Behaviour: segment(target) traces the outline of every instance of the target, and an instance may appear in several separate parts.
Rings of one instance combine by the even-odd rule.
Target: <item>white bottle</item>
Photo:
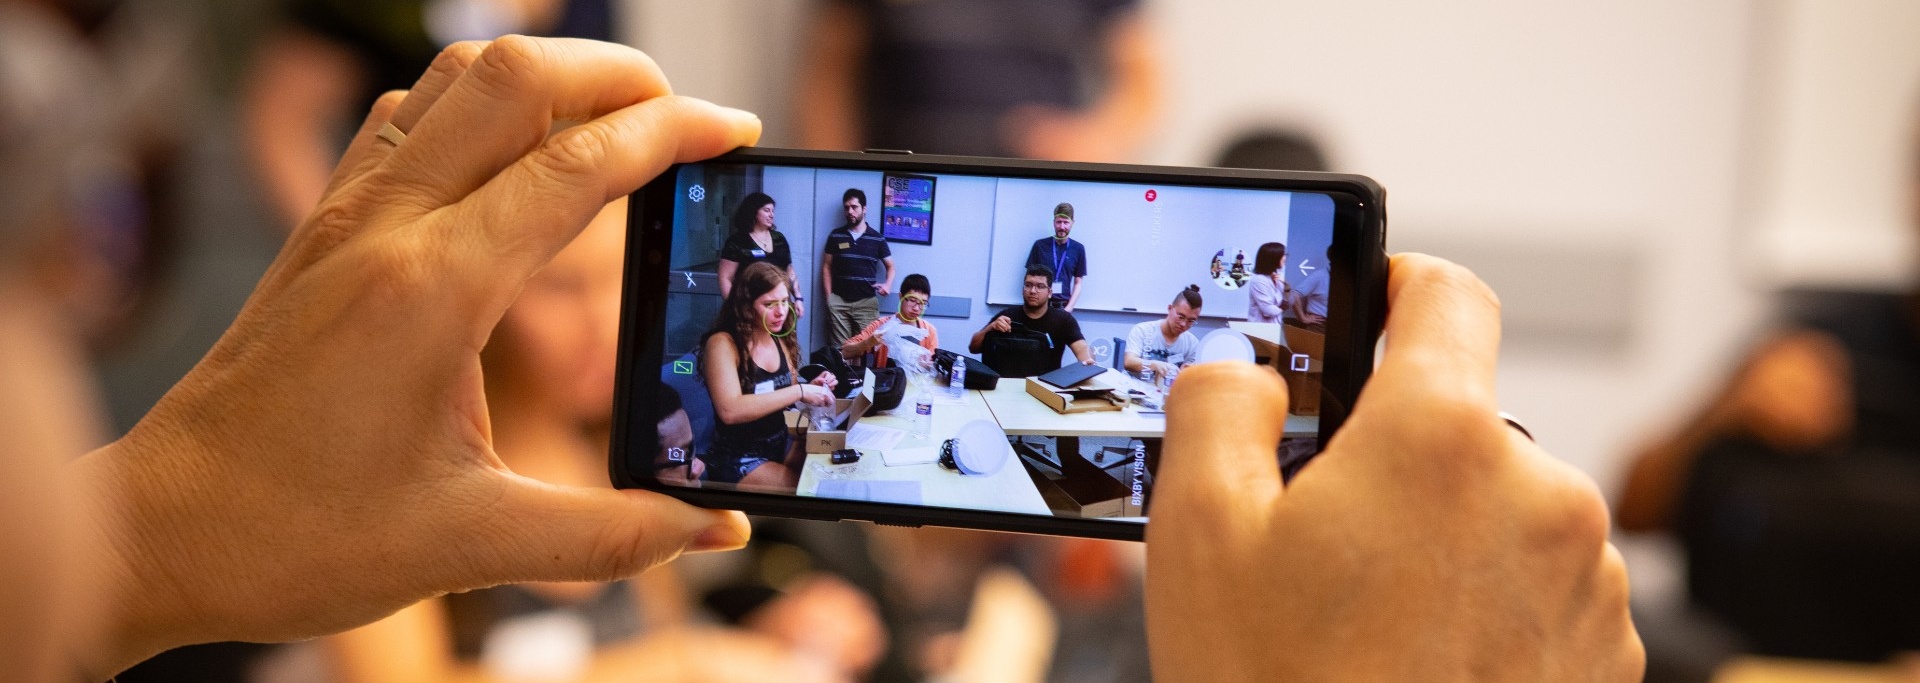
[[[966,375],[966,367],[964,358],[955,357],[949,377],[948,395],[952,398],[960,398],[964,396]]]
[[[916,394],[914,405],[913,428],[913,435],[917,438],[924,440],[930,437],[932,419],[933,403],[930,395],[924,390]]]

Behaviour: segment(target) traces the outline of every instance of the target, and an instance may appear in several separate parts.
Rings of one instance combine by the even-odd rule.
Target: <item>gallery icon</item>
[[[695,368],[695,363],[690,360],[677,360],[673,362],[673,373],[683,375],[690,375],[694,374]]]
[[[681,463],[685,462],[686,453],[684,449],[676,447],[669,447],[667,450],[667,457],[670,462]]]
[[[695,203],[699,203],[703,201],[706,195],[706,191],[702,185],[696,184],[691,186],[688,194],[688,198]]]
[[[1291,369],[1296,372],[1306,372],[1310,369],[1311,357],[1306,354],[1294,353],[1291,357]]]

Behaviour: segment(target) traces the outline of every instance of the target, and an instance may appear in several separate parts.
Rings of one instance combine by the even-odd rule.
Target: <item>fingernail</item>
[[[746,545],[747,539],[743,536],[730,524],[724,524],[706,528],[687,546],[686,552],[693,553],[723,551],[739,549]]]
[[[742,123],[760,123],[760,118],[753,112],[741,109],[724,106],[720,108],[725,115]]]

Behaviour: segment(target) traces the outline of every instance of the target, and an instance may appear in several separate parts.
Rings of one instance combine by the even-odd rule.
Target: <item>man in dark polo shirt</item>
[[[1049,287],[1052,306],[1070,313],[1075,309],[1080,292],[1080,286],[1087,273],[1087,255],[1083,244],[1068,237],[1074,225],[1074,208],[1070,203],[1062,202],[1055,207],[1052,224],[1053,236],[1035,240],[1026,263],[1030,266],[1045,264],[1053,274]]]
[[[895,272],[889,245],[883,235],[869,227],[865,221],[867,198],[862,189],[850,188],[843,193],[843,207],[846,224],[829,232],[823,252],[821,269],[824,286],[828,294],[829,347],[837,348],[878,319],[878,297],[888,295]]]

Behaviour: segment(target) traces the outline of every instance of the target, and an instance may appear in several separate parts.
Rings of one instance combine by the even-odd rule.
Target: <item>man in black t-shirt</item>
[[[870,228],[865,221],[867,197],[861,189],[850,188],[843,193],[844,225],[829,232],[823,251],[821,270],[824,288],[828,294],[829,348],[837,348],[878,319],[878,296],[888,296],[894,274],[894,264],[888,243],[883,234]]]
[[[1061,348],[1069,348],[1082,365],[1093,365],[1092,355],[1076,319],[1069,313],[1051,306],[1050,287],[1054,274],[1051,268],[1043,264],[1028,265],[1022,289],[1023,305],[1004,309],[972,337],[968,350],[982,354],[983,362],[1005,377],[1024,377],[1044,374],[1061,367]]]

